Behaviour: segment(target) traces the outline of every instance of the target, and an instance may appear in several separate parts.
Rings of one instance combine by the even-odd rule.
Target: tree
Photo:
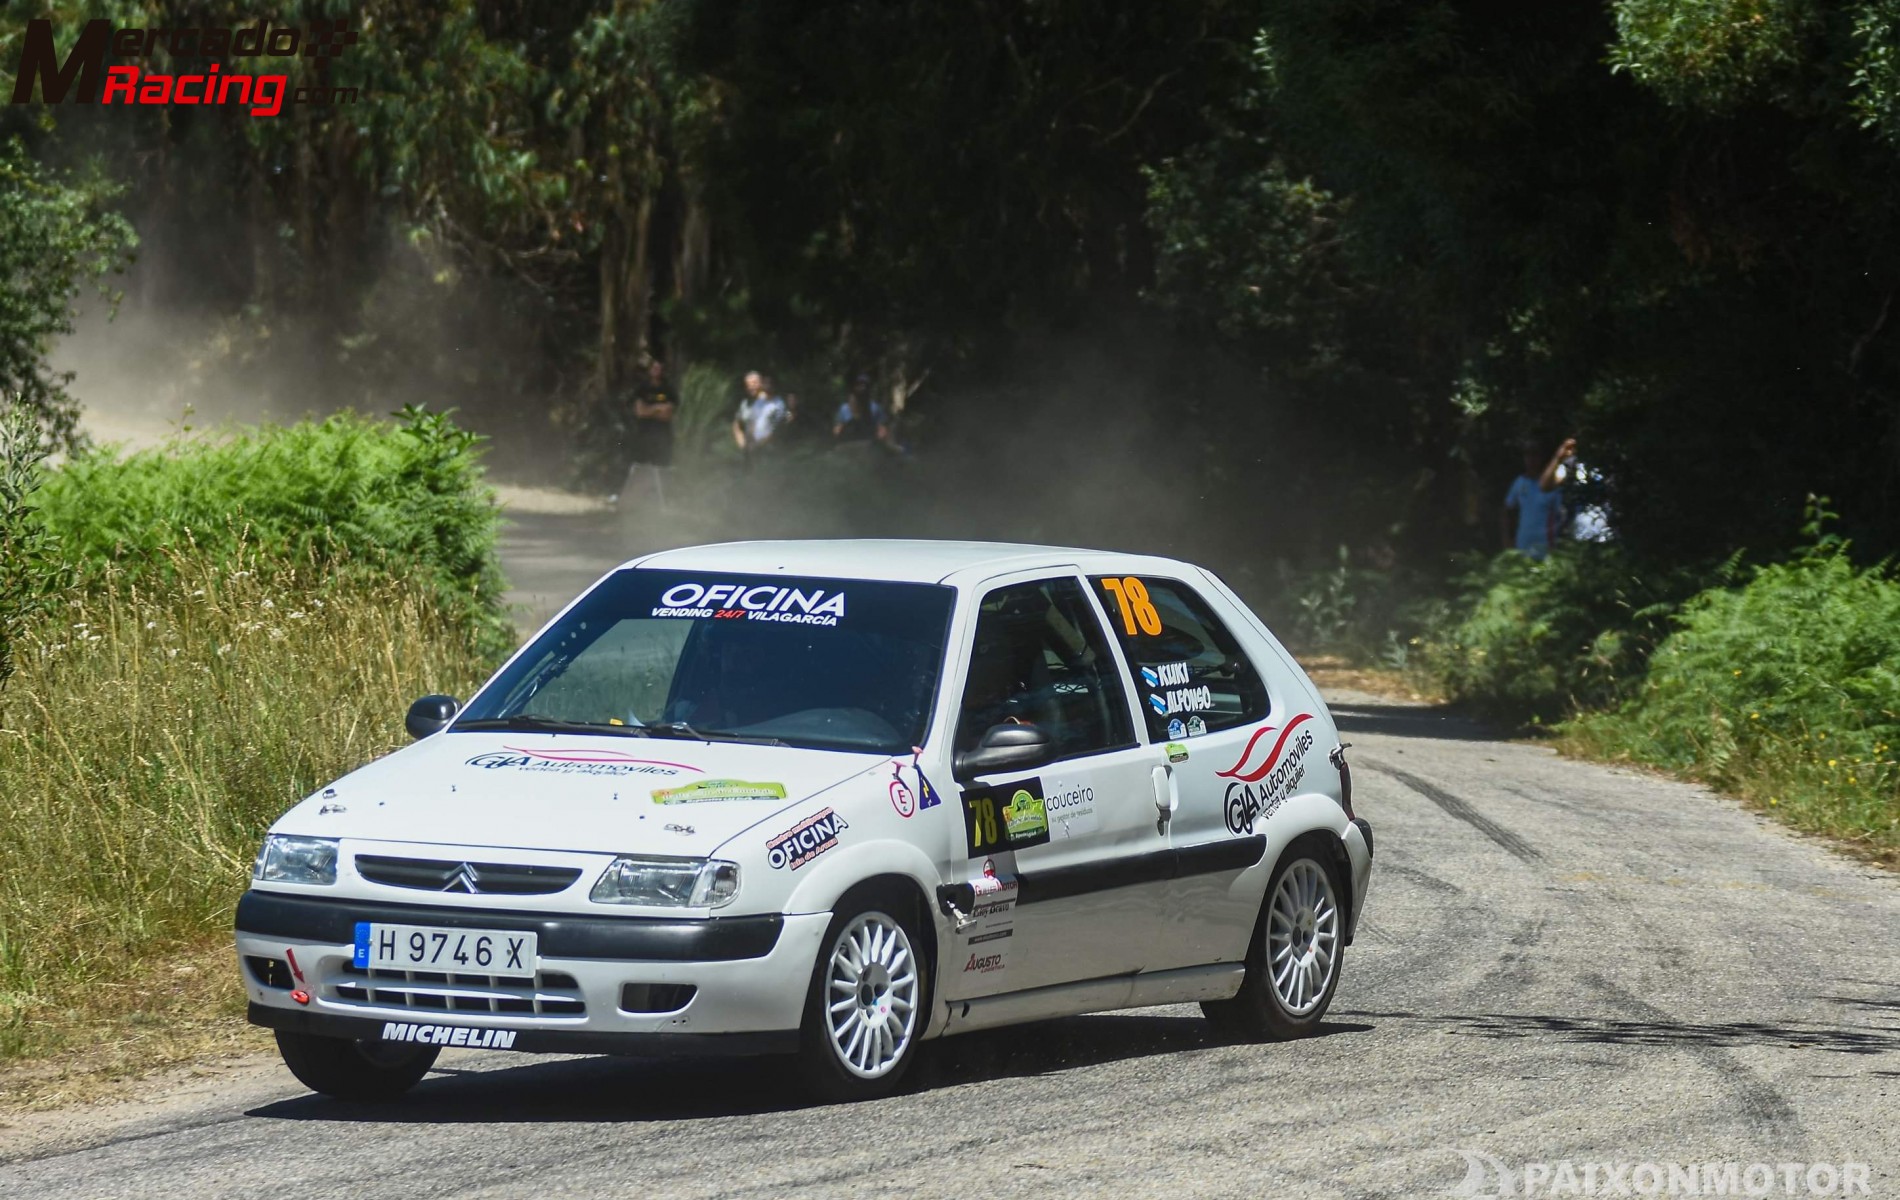
[[[73,375],[52,370],[46,359],[56,337],[73,331],[74,304],[87,281],[97,282],[103,295],[113,297],[105,278],[124,268],[137,241],[132,229],[120,216],[102,208],[115,190],[98,182],[72,180],[34,161],[17,139],[0,139],[0,400],[30,413],[50,445],[71,450],[80,442],[76,426],[78,404],[66,389]]]

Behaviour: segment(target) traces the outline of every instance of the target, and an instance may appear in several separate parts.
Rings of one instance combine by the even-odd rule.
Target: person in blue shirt
[[[1523,473],[1512,482],[1505,497],[1502,525],[1503,545],[1538,560],[1546,558],[1561,528],[1565,514],[1564,498],[1560,489],[1560,468],[1575,451],[1575,438],[1566,440],[1547,461],[1534,443],[1523,445]]]

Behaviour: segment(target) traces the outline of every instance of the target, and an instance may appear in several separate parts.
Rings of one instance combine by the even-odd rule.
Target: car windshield
[[[924,740],[943,659],[953,592],[937,585],[837,579],[626,569],[601,582],[519,656],[458,717],[453,730],[574,731],[629,736],[733,740],[885,754],[907,753]]]

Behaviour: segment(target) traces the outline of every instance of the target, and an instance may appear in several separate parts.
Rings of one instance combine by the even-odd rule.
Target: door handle
[[[1172,768],[1164,764],[1155,766],[1152,771],[1153,795],[1159,818],[1164,821],[1169,820],[1175,810],[1177,801],[1172,782]]]

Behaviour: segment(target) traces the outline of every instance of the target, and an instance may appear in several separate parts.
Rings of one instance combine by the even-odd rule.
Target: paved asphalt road
[[[746,1063],[661,1064],[452,1051],[402,1105],[362,1110],[311,1096],[267,1062],[150,1102],[29,1120],[0,1131],[0,1197],[396,1197],[913,1195],[1020,1196],[1436,1196],[1453,1194],[1468,1170],[1461,1148],[1521,1163],[1867,1163],[1871,1196],[1900,1195],[1900,881],[1837,856],[1693,787],[1564,760],[1537,746],[1503,743],[1428,710],[1338,695],[1335,711],[1354,745],[1359,807],[1378,831],[1372,895],[1324,1035],[1298,1044],[1217,1046],[1193,1007],[1149,1009],[976,1034],[934,1045],[908,1093],[879,1104],[806,1107],[771,1069]]]

